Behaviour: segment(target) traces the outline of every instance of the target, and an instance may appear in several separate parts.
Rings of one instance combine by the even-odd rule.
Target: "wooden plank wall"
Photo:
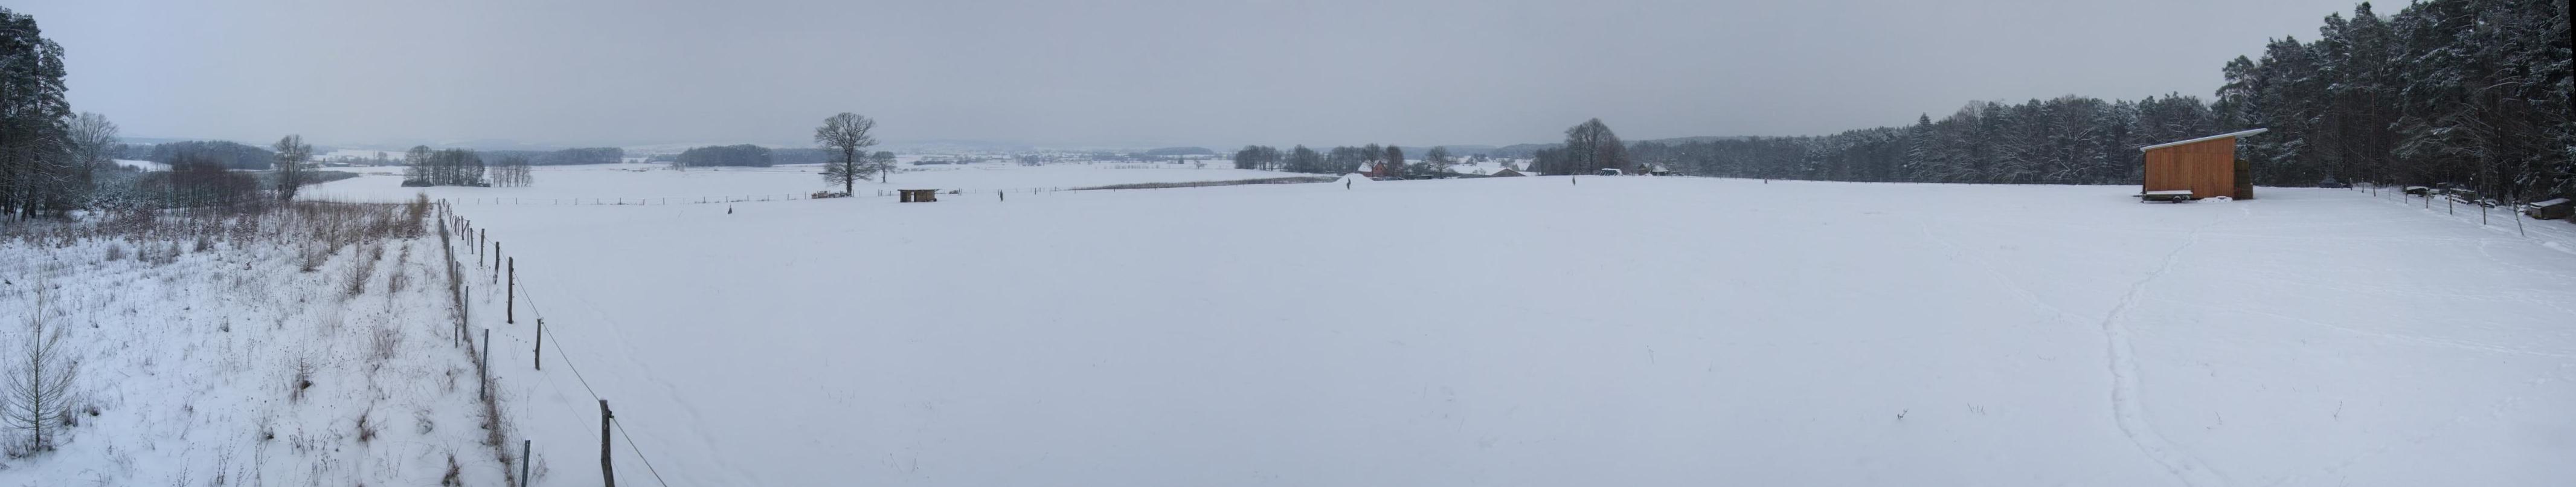
[[[2226,138],[2150,150],[2145,153],[2144,180],[2143,191],[2178,190],[2191,190],[2196,198],[2223,196],[2237,197],[2235,181],[2235,138]]]

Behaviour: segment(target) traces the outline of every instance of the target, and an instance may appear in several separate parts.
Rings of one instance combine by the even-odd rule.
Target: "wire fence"
[[[834,199],[851,196],[893,198],[905,190],[930,189],[942,195],[991,195],[1030,194],[1073,191],[1157,189],[1291,183],[1312,183],[1338,181],[1341,176],[1288,176],[1250,179],[1107,184],[1091,186],[1020,187],[1016,188],[862,188],[848,196],[832,191],[797,194],[793,193],[646,197],[582,197],[454,196],[442,198],[444,204],[458,206],[647,206],[718,204]],[[399,203],[411,201],[415,195],[387,196],[357,196],[314,191],[299,199],[306,201],[353,203]]]
[[[516,272],[514,262],[502,268],[505,257],[495,244],[487,249],[484,244],[498,242],[489,238],[488,231],[478,233],[470,220],[454,213],[452,200],[440,200],[439,204],[439,233],[450,279],[450,287],[457,317],[456,329],[457,341],[475,364],[483,386],[487,390],[499,381],[490,368],[489,334],[479,339],[469,332],[473,316],[462,262],[455,257],[455,233],[461,233],[477,257],[489,255],[493,267],[489,268],[495,283],[504,287],[504,305],[515,321],[515,306],[521,301],[525,301],[538,332],[535,369],[542,370],[543,346],[555,350],[553,361],[571,372],[585,395],[602,404],[605,423],[614,427],[618,437],[625,440],[630,450],[659,485],[668,486],[640,444],[634,442],[621,417],[606,413],[606,401],[589,382],[562,342],[560,329],[550,329],[539,303]],[[512,462],[506,450],[501,428],[492,427],[490,443],[500,450],[506,479]],[[488,420],[494,425],[500,425],[497,393],[486,392],[482,395]],[[521,470],[513,485],[526,487],[528,454],[523,446],[521,458],[516,459]],[[479,261],[474,268],[480,272],[486,268]],[[611,439],[602,436],[603,445]]]

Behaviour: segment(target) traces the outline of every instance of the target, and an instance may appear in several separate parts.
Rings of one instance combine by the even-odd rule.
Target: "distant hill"
[[[1523,158],[1533,157],[1537,150],[1562,147],[1563,143],[1537,143],[1533,144],[1514,144],[1491,149],[1487,155],[1494,157]],[[1650,142],[1671,145],[1691,143],[1751,139],[1746,136],[1692,136],[1671,138],[1627,141],[1632,146],[1639,143]],[[1451,151],[1456,152],[1457,148],[1453,146]]]
[[[1542,144],[1516,144],[1504,146],[1491,150],[1488,155],[1492,157],[1519,158],[1532,158],[1537,150],[1561,147],[1563,143],[1544,143]]]
[[[1636,141],[1630,141],[1631,144],[1642,142],[1654,142],[1664,144],[1673,145],[1698,142],[1708,142],[1751,139],[1753,137],[1743,136],[1693,136],[1689,137],[1682,137]]]
[[[1463,157],[1467,156],[1489,154],[1496,147],[1489,145],[1447,145],[1438,147],[1444,147],[1454,157]],[[1399,146],[1409,158],[1417,159],[1428,153],[1433,146]]]
[[[1188,146],[1190,147],[1168,147],[1151,149],[1143,153],[1147,155],[1158,156],[1208,155],[1216,155],[1216,151],[1203,147]]]

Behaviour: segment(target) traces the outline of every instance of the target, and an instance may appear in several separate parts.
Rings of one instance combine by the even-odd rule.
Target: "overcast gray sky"
[[[12,2],[66,48],[74,109],[107,114],[131,135],[267,141],[291,132],[326,145],[505,139],[557,145],[703,143],[805,144],[820,119],[845,110],[875,117],[885,141],[965,139],[1080,146],[1402,143],[1408,145],[1545,142],[1586,118],[1600,117],[1628,139],[1705,135],[1802,135],[1911,122],[1918,113],[1947,114],[1970,100],[2022,100],[2070,94],[2129,99],[2172,92],[2209,97],[2226,59],[2256,53],[2268,37],[2312,38],[2323,16],[2352,9],[2352,0],[1992,1],[1103,1],[1091,2],[674,0],[232,1],[38,0]]]

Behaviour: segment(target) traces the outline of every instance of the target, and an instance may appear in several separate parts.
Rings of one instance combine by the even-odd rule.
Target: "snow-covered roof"
[[[2267,132],[2268,128],[2257,128],[2249,130],[2209,136],[2146,146],[2139,149],[2143,152],[2149,150],[2226,138],[2233,138],[2252,135]]]
[[[2555,198],[2555,199],[2533,202],[2529,204],[2535,208],[2542,208],[2559,205],[2568,204],[2571,200],[2567,198]]]

